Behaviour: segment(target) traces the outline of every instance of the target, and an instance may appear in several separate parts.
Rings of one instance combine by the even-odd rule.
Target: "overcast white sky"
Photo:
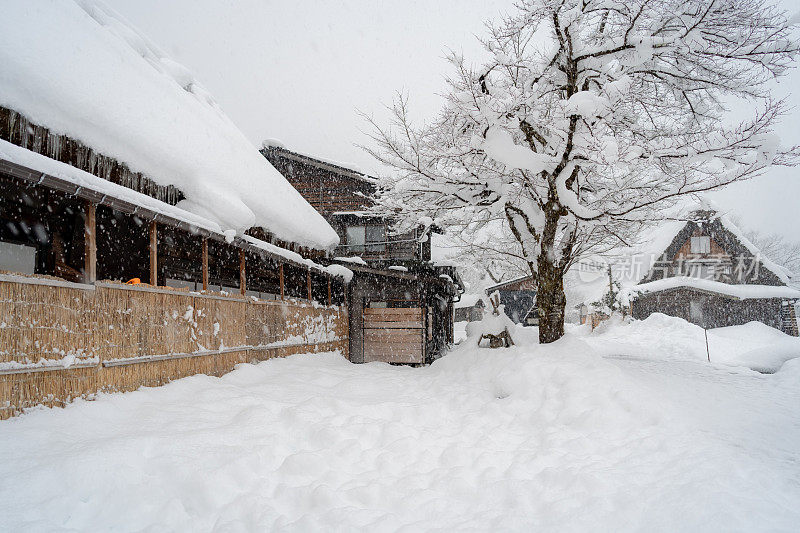
[[[463,50],[468,57],[482,53],[474,35],[483,34],[483,21],[512,9],[513,0],[338,0],[316,1],[218,0],[104,0],[162,49],[189,68],[254,144],[259,145],[264,138],[278,138],[291,149],[350,164],[372,173],[377,165],[355,145],[366,141],[361,131],[366,128],[356,110],[385,117],[384,107],[399,89],[408,93],[418,116],[432,115],[438,110],[448,68],[443,58],[448,49]],[[713,196],[723,209],[739,215],[744,226],[779,233],[800,242],[800,169],[774,169],[761,178],[731,187]],[[793,109],[779,131],[785,145],[800,144],[800,71],[793,71],[774,92],[779,96],[789,95]],[[800,11],[800,0],[782,0],[782,6],[793,11]]]

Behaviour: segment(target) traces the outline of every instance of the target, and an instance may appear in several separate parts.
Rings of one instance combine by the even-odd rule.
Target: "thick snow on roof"
[[[31,121],[82,142],[98,152],[124,162],[134,171],[142,172],[159,184],[177,186],[186,196],[180,207],[210,220],[225,230],[243,231],[252,226],[262,226],[281,239],[316,248],[327,249],[339,243],[335,231],[269,163],[226,116],[189,71],[169,58],[109,9],[93,0],[34,2],[19,0],[5,3],[0,21],[0,104],[24,114]]]
[[[628,292],[633,295],[637,293],[644,294],[678,288],[689,288],[713,292],[739,299],[785,298],[789,299],[800,298],[800,291],[785,286],[730,284],[704,279],[681,276],[661,279],[641,284],[629,289]]]
[[[472,307],[482,300],[486,305],[485,298],[487,297],[483,294],[477,293],[470,293],[468,294],[462,294],[459,301],[454,303],[454,308],[463,308]]]
[[[23,166],[29,169],[56,177],[82,188],[88,189],[117,199],[126,201],[154,212],[162,214],[215,233],[223,233],[222,228],[216,222],[156,199],[134,190],[109,181],[67,164],[47,157],[0,139],[0,158]]]

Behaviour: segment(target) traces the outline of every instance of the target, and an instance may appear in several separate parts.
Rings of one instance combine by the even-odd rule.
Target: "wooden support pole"
[[[96,243],[96,207],[94,203],[86,201],[86,216],[84,222],[85,248],[85,256],[84,279],[85,283],[94,283],[96,279],[97,244]]]
[[[332,296],[331,279],[329,275],[327,278],[327,304],[330,306],[332,303]]]
[[[208,238],[203,236],[202,243],[202,280],[203,292],[208,290],[209,277],[208,252]]]
[[[244,249],[240,249],[239,255],[240,257],[240,265],[239,269],[240,277],[240,291],[243,296],[246,292],[246,253]]]
[[[311,278],[310,267],[307,271],[307,296],[309,301],[313,300],[312,299],[312,293]]]
[[[158,237],[157,234],[157,222],[151,221],[149,228],[149,238],[150,260],[150,284],[156,287],[158,283],[157,276],[158,271],[157,246]]]
[[[280,293],[280,297],[283,301],[284,297],[284,266],[282,262],[279,266],[279,275]]]

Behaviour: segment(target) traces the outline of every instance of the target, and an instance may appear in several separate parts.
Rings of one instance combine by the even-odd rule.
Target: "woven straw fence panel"
[[[92,302],[95,291],[62,287],[20,283],[0,283],[0,362],[34,363],[43,360],[58,360],[68,356],[83,358],[98,357],[97,342],[101,334],[97,326],[97,312]]]
[[[342,308],[316,306],[300,301],[265,302],[200,295],[184,291],[150,290],[100,284],[93,290],[51,284],[18,283],[0,280],[0,363],[57,365],[74,356],[72,367],[28,370],[0,366],[0,419],[7,418],[35,405],[62,406],[76,398],[89,397],[98,392],[131,391],[143,386],[160,386],[172,380],[196,374],[221,376],[239,364],[299,353],[338,350],[347,355],[347,314]]]

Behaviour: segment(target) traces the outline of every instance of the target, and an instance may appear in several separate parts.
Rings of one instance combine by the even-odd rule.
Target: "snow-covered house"
[[[345,265],[355,274],[346,288],[350,323],[350,357],[353,362],[383,361],[397,363],[424,363],[439,357],[449,343],[453,343],[453,298],[458,291],[455,267],[435,264],[431,261],[431,243],[420,230],[398,235],[388,231],[389,221],[369,213],[377,180],[344,164],[325,160],[287,149],[277,141],[264,141],[261,153],[339,233],[341,243],[335,250],[334,262]]]
[[[655,311],[676,316],[708,328],[741,324],[751,321],[759,321],[793,335],[798,334],[794,305],[800,297],[800,291],[789,286],[792,274],[762,255],[729,218],[710,208],[692,211],[686,222],[666,222],[658,232],[661,249],[649,258],[644,258],[637,266],[647,265],[640,282],[628,288],[633,318],[645,318]]]
[[[237,362],[279,355],[291,345],[307,351],[322,345],[347,352],[346,313],[330,303],[343,302],[346,269],[318,263],[338,245],[338,234],[237,129],[196,79],[109,9],[90,0],[16,1],[4,5],[0,25],[0,272],[0,417],[45,397],[58,401],[103,389],[121,389],[159,383],[181,374],[224,372]],[[52,371],[70,371],[70,381]]]
[[[534,277],[529,275],[517,278],[488,287],[484,292],[490,297],[496,290],[499,294],[500,303],[505,306],[505,313],[514,323],[526,326],[537,326],[539,314],[536,299],[536,285]]]
[[[482,320],[486,307],[486,296],[481,294],[462,294],[457,302],[454,303],[454,318],[455,322],[469,322]]]

